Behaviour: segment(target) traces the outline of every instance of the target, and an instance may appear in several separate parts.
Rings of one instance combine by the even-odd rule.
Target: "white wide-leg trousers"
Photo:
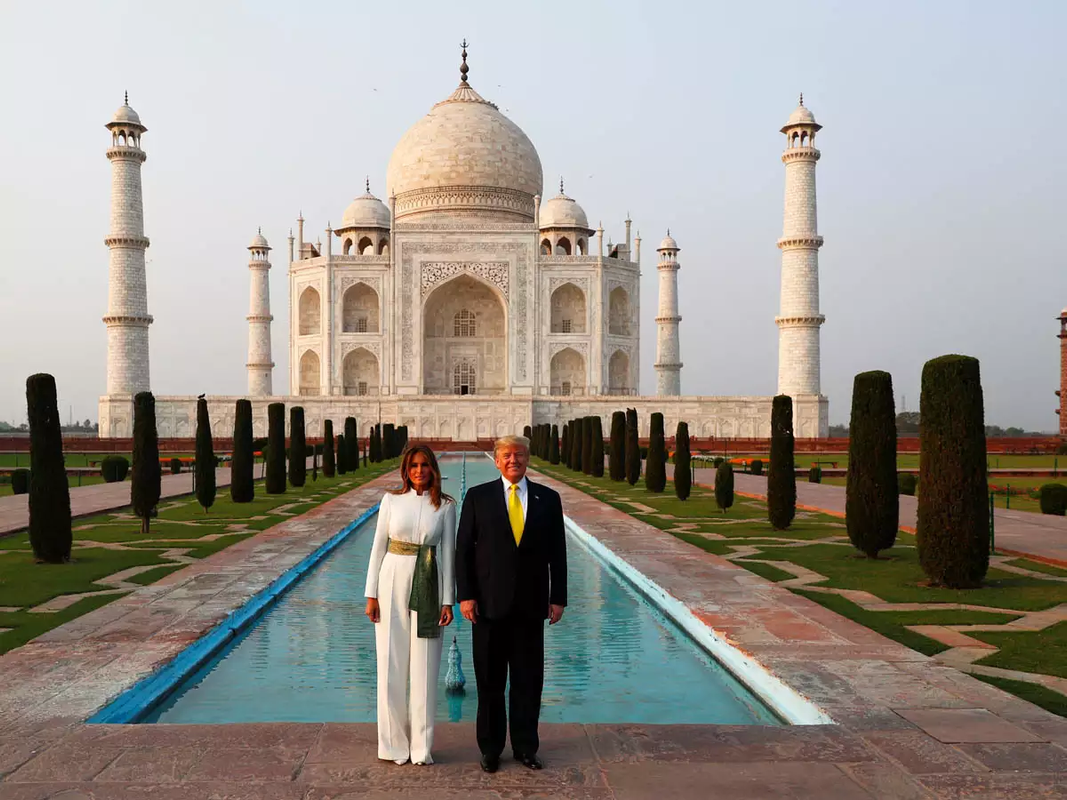
[[[378,737],[378,755],[380,759],[431,763],[437,686],[442,652],[442,637],[429,639],[417,637],[417,613],[408,609],[416,557],[387,553],[382,563],[379,581],[380,622],[376,626]],[[410,684],[410,703],[407,697]]]

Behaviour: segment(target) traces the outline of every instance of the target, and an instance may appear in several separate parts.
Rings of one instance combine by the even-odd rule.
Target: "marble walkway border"
[[[9,800],[136,798],[256,800],[385,797],[483,798],[806,797],[861,798],[1067,798],[1067,721],[917,654],[718,557],[699,550],[569,487],[541,478],[562,493],[567,514],[587,532],[684,603],[700,619],[828,712],[837,724],[787,727],[735,726],[545,725],[542,752],[549,767],[535,774],[509,761],[492,777],[478,770],[472,725],[439,725],[434,767],[397,767],[376,760],[373,724],[87,725],[81,721],[101,704],[171,657],[374,503],[390,478],[384,477],[237,544],[0,657],[0,797]]]

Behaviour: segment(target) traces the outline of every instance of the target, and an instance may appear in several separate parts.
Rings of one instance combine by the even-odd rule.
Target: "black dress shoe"
[[[539,770],[543,769],[543,761],[535,754],[523,754],[515,753],[515,759],[528,768],[534,770]]]
[[[481,756],[480,765],[482,770],[487,773],[494,773],[498,771],[500,762],[499,757],[500,756],[484,754]]]

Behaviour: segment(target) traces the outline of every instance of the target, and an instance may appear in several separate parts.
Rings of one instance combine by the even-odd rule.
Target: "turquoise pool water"
[[[373,518],[349,537],[264,614],[262,618],[181,685],[141,722],[208,723],[283,721],[376,722],[376,667],[373,626],[364,615],[363,591],[374,527]],[[546,670],[541,720],[550,723],[780,724],[775,716],[728,672],[653,607],[623,579],[569,537],[568,542],[569,606],[561,623],[546,630]],[[457,622],[448,630],[440,680],[438,720],[474,721],[477,703],[468,623],[457,616]],[[448,647],[454,634],[460,649],[468,689],[463,697],[448,697],[443,690]],[[479,456],[466,461],[469,486],[498,476],[491,462]],[[458,496],[462,466],[460,460],[443,460],[446,491]]]

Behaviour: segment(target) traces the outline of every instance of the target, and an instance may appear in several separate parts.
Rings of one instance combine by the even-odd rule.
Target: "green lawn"
[[[228,487],[220,489],[212,507],[206,514],[191,495],[160,500],[158,517],[152,521],[148,535],[141,534],[140,523],[128,508],[74,520],[74,546],[71,563],[61,565],[35,564],[26,531],[0,538],[0,606],[19,607],[19,612],[0,613],[0,626],[14,629],[0,634],[0,654],[20,645],[37,635],[121,595],[80,600],[62,613],[37,613],[27,610],[54,597],[106,589],[93,581],[131,567],[151,565],[151,569],[129,579],[132,583],[149,584],[183,567],[162,556],[165,550],[181,548],[188,557],[203,558],[310,509],[387,472],[395,470],[397,459],[329,479],[320,476],[313,482],[310,471],[305,486],[298,489],[289,486],[283,495],[265,495],[262,481],[256,481],[256,499],[248,504],[235,504],[230,499]]]
[[[696,486],[687,502],[676,499],[671,482],[662,494],[648,493],[641,479],[634,487],[605,478],[594,478],[534,459],[533,467],[708,552],[729,556],[741,545],[758,547],[759,553],[732,562],[777,583],[794,577],[777,565],[762,564],[754,559],[796,564],[826,577],[816,586],[866,591],[888,602],[923,602],[947,607],[908,612],[870,611],[839,595],[791,587],[793,591],[919,652],[933,655],[946,649],[941,643],[907,628],[911,625],[1004,624],[1031,610],[1045,609],[1067,602],[1067,582],[1021,575],[991,568],[983,588],[963,591],[927,587],[912,536],[900,535],[897,545],[875,561],[864,558],[850,545],[842,518],[802,510],[788,531],[774,531],[766,520],[766,504],[739,496],[728,513],[717,509],[712,491]],[[979,663],[1045,674],[1062,674],[1067,668],[1067,622],[1038,633],[996,632],[975,635],[1003,649]],[[1067,696],[1026,684],[1029,688],[1014,693],[1060,714],[1067,705]],[[1014,559],[1008,563],[1051,576],[1067,576],[1067,571],[1024,559]],[[961,610],[948,607],[957,604],[1008,609],[1015,613]]]

